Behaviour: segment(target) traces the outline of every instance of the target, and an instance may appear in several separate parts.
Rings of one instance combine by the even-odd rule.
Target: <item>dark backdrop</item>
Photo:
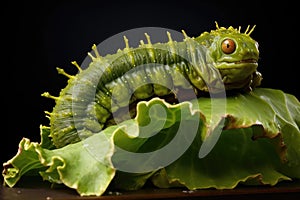
[[[44,111],[51,111],[54,104],[53,100],[41,97],[41,93],[47,91],[56,96],[66,84],[67,78],[62,75],[57,74],[56,67],[64,68],[68,73],[75,74],[77,69],[70,62],[75,60],[80,64],[90,50],[93,43],[97,44],[116,34],[130,29],[142,27],[161,27],[179,31],[183,29],[191,36],[196,36],[202,32],[215,28],[215,20],[222,26],[241,26],[245,29],[247,25],[256,25],[255,31],[250,35],[259,42],[260,50],[259,70],[263,75],[262,87],[276,88],[295,95],[299,98],[299,81],[298,77],[299,59],[299,33],[296,29],[299,24],[297,20],[298,14],[296,10],[297,6],[287,2],[269,3],[262,1],[224,1],[220,2],[214,1],[129,1],[116,2],[112,1],[93,1],[89,0],[79,1],[47,1],[32,1],[4,3],[1,15],[2,36],[1,61],[2,87],[1,98],[2,102],[1,157],[1,162],[8,161],[17,151],[18,144],[22,137],[26,137],[34,141],[40,141],[39,130],[39,124],[48,125],[48,119],[44,116]]]

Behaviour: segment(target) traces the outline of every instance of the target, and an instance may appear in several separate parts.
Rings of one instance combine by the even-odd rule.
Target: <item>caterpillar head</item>
[[[237,29],[231,26],[227,28],[223,27],[219,27],[216,22],[216,30],[212,30],[211,32],[205,32],[195,39],[197,41],[208,48],[206,57],[208,62],[212,63],[219,71],[221,75],[226,88],[227,89],[232,89],[239,88],[244,85],[249,84],[258,66],[259,53],[257,40],[256,41],[249,36],[254,31],[255,25],[251,28],[248,26],[244,32],[241,32],[241,26]]]

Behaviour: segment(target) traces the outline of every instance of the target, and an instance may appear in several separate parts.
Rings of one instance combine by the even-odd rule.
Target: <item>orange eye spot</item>
[[[222,43],[221,47],[223,52],[226,54],[230,54],[234,52],[236,48],[235,42],[231,39],[225,39]]]

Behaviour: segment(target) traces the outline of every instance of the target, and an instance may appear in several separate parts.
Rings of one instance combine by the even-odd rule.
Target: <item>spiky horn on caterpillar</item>
[[[241,34],[240,29],[218,27],[210,32],[205,32],[195,38],[190,37],[183,31],[185,39],[181,42],[172,41],[171,34],[167,32],[169,42],[152,44],[149,34],[145,34],[148,43],[141,42],[140,46],[136,48],[129,47],[128,39],[124,36],[125,48],[113,54],[102,57],[94,44],[92,48],[95,55],[88,53],[92,60],[87,69],[81,69],[77,63],[73,62],[80,72],[74,76],[65,73],[62,69],[58,68],[59,73],[66,75],[69,79],[68,84],[60,93],[59,97],[54,97],[47,93],[41,95],[55,99],[56,104],[52,112],[48,112],[50,123],[50,133],[54,143],[58,148],[73,143],[100,131],[109,125],[114,120],[113,115],[129,105],[133,109],[138,101],[148,99],[155,96],[177,98],[181,91],[193,91],[198,95],[206,92],[217,93],[222,89],[231,90],[242,89],[240,90],[250,89],[260,85],[261,75],[256,71],[258,56],[258,44],[249,36],[255,27]],[[242,50],[244,57],[240,57]]]

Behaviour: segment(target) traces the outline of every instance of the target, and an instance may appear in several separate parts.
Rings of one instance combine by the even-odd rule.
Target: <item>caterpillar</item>
[[[137,48],[129,47],[128,39],[124,35],[125,46],[124,50],[119,50],[114,54],[108,54],[101,57],[96,45],[91,46],[94,53],[87,53],[92,60],[87,69],[83,69],[75,62],[71,62],[77,67],[79,72],[75,75],[69,75],[62,68],[57,68],[58,72],[69,78],[67,86],[60,91],[59,97],[55,97],[47,92],[43,93],[42,96],[54,99],[56,104],[51,112],[45,112],[50,120],[50,135],[55,146],[59,148],[78,141],[100,131],[114,123],[114,114],[125,108],[129,107],[130,117],[134,116],[134,105],[141,100],[149,99],[155,97],[170,97],[174,103],[181,91],[194,91],[197,98],[206,93],[219,93],[223,87],[226,91],[250,91],[261,84],[262,76],[257,70],[259,57],[258,42],[251,38],[250,34],[254,31],[255,25],[250,29],[250,25],[243,33],[240,28],[226,27],[219,27],[216,21],[216,29],[204,32],[197,37],[190,37],[183,31],[184,41],[178,42],[173,40],[170,33],[166,33],[169,39],[166,43],[152,43],[149,35],[145,33],[147,43],[142,42]],[[219,76],[221,84],[217,80]]]

